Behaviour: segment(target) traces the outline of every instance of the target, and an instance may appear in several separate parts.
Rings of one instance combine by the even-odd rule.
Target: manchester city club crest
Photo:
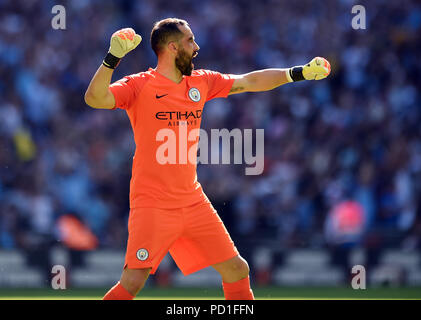
[[[200,101],[201,97],[199,90],[196,88],[190,88],[188,94],[189,94],[189,98],[193,101],[196,102]]]
[[[136,255],[138,259],[138,260],[143,261],[147,259],[149,255],[148,251],[145,249],[139,249],[136,254]]]

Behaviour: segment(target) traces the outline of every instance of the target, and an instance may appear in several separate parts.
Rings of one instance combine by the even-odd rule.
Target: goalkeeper
[[[142,39],[132,28],[121,29],[112,35],[109,51],[91,81],[85,94],[85,101],[91,107],[101,109],[124,109],[130,119],[136,145],[130,184],[130,211],[128,225],[129,232],[124,266],[120,280],[105,294],[104,299],[133,299],[142,288],[150,274],[154,274],[164,256],[169,252],[185,276],[211,265],[221,276],[223,292],[226,299],[246,300],[254,298],[250,285],[248,264],[240,255],[223,223],[197,180],[195,161],[172,164],[163,164],[157,158],[157,150],[163,142],[157,138],[160,130],[173,130],[177,143],[176,151],[182,142],[188,149],[197,148],[198,136],[195,141],[180,141],[179,129],[173,129],[174,122],[186,127],[188,138],[193,130],[200,128],[201,113],[206,102],[215,98],[225,98],[229,95],[245,92],[268,91],[287,83],[306,80],[321,80],[330,74],[330,65],[324,58],[316,57],[307,64],[289,68],[260,70],[240,75],[225,74],[203,69],[195,70],[193,61],[200,49],[186,20],[170,18],[156,22],[153,27],[150,38],[151,46],[157,57],[157,66],[146,71],[129,75],[111,84],[113,71],[127,53],[138,46]]]

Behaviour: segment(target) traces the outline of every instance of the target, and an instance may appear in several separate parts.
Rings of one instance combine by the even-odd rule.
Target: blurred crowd
[[[205,106],[202,122],[202,129],[222,128],[265,129],[265,168],[262,175],[246,176],[242,165],[224,165],[200,164],[198,170],[199,181],[238,244],[267,241],[281,248],[353,245],[378,248],[392,246],[413,249],[421,247],[421,125],[421,63],[421,4],[416,0],[387,1],[375,0],[358,2],[365,7],[367,16],[366,29],[353,29],[351,24],[354,1],[281,1],[274,0],[252,1],[198,1],[188,0],[176,1],[148,0],[130,1],[74,0],[61,2],[66,10],[66,30],[56,30],[51,27],[53,1],[22,1],[0,0],[0,248],[17,248],[28,249],[61,241],[56,222],[63,215],[74,214],[93,231],[102,247],[125,248],[129,207],[129,184],[134,144],[130,124],[124,111],[93,110],[84,103],[84,92],[107,51],[111,34],[119,28],[133,27],[144,39],[140,46],[126,57],[115,72],[113,80],[157,66],[148,41],[153,22],[173,16],[188,20],[200,48],[195,67],[237,74],[265,68],[282,68],[306,63],[316,56],[326,57],[332,64],[331,76],[324,81],[289,84],[268,92],[241,94],[211,101]]]

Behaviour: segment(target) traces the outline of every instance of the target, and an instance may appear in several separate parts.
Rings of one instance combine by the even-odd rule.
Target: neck
[[[183,76],[180,71],[175,65],[175,61],[170,61],[163,58],[158,58],[158,62],[157,64],[156,71],[167,78],[177,83],[181,82],[183,78]]]

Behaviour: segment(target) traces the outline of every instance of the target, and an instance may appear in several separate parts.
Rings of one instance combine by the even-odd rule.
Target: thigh
[[[170,249],[170,253],[181,270],[184,274],[188,274],[217,263],[225,261],[238,255],[238,251],[227,230],[213,206],[208,202],[204,201],[192,206],[183,209],[183,224],[184,228],[181,236]]]
[[[125,268],[134,269],[138,269],[151,268],[151,274],[154,274],[160,262],[167,252],[172,244],[180,234],[182,229],[180,216],[182,212],[178,209],[139,208],[131,209],[128,225],[128,234],[129,232],[125,261]]]

